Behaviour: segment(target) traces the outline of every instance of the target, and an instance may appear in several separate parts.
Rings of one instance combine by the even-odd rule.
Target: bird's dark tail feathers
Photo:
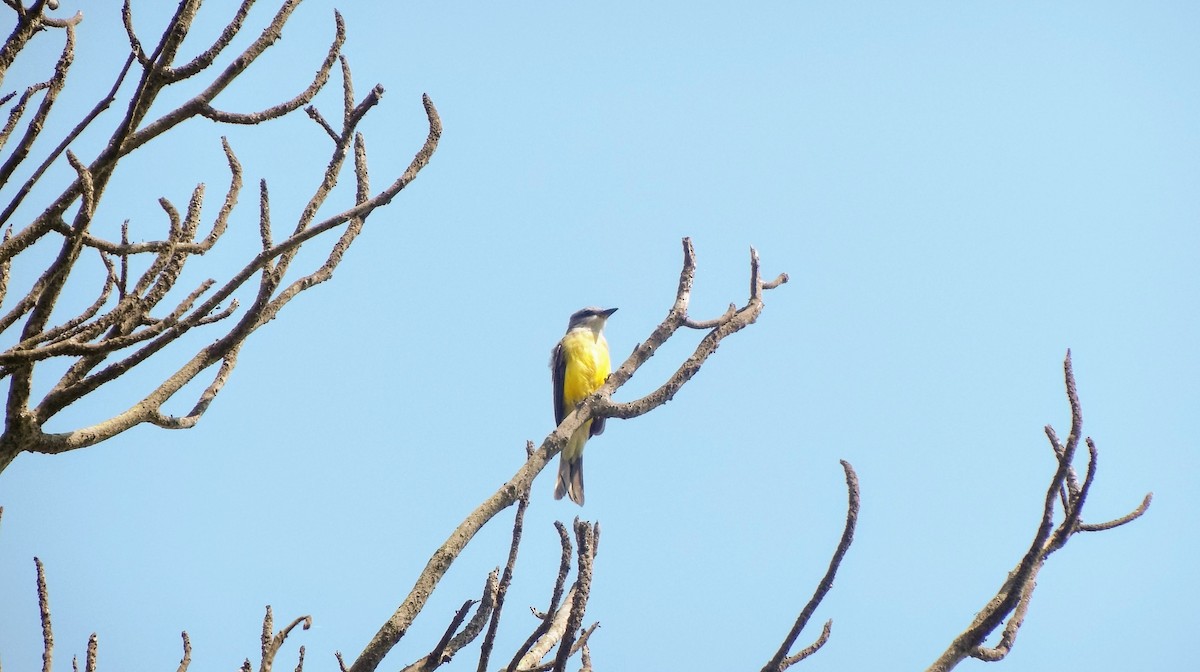
[[[555,499],[560,499],[565,495],[578,505],[583,506],[584,502],[583,468],[582,463],[582,454],[572,459],[567,459],[565,455],[560,458],[560,464],[554,494]]]

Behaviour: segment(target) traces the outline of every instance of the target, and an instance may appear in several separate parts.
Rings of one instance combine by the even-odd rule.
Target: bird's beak
[[[618,310],[618,308],[611,308],[604,310],[600,311],[600,315],[607,319],[610,316]]]

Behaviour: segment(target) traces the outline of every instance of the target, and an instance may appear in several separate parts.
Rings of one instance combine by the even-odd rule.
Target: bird
[[[590,395],[604,383],[611,370],[609,349],[602,331],[607,320],[618,308],[602,309],[594,306],[584,308],[572,314],[565,334],[552,351],[550,366],[552,373],[555,419],[558,424],[584,399]],[[554,494],[555,499],[561,499],[564,495],[581,507],[584,503],[583,466],[582,460],[584,446],[588,439],[604,432],[605,418],[594,418],[587,421],[574,432],[561,452],[559,468]]]

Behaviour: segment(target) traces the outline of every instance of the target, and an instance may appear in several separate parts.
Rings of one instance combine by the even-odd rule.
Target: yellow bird
[[[571,315],[566,333],[553,350],[550,364],[554,390],[555,419],[558,424],[584,399],[590,395],[604,383],[611,370],[609,351],[603,332],[606,321],[617,309],[603,309],[588,306]],[[581,507],[584,503],[583,468],[582,462],[583,450],[588,437],[603,433],[605,418],[589,420],[573,433],[561,453],[559,470],[554,495],[557,500],[565,495]]]

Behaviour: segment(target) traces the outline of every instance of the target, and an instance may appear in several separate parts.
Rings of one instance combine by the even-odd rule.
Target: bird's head
[[[568,326],[568,331],[576,329],[589,329],[597,333],[602,331],[608,317],[618,310],[616,308],[604,309],[592,306],[580,310],[571,315]]]

